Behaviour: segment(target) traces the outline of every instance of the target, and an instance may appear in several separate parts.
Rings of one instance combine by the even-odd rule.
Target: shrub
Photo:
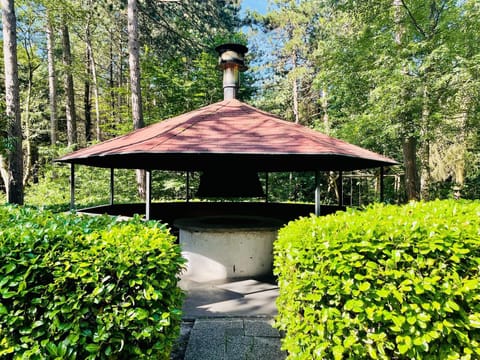
[[[363,211],[352,210],[327,217],[303,218],[281,229],[278,240],[275,244],[275,272],[279,277],[280,296],[277,301],[278,311],[277,326],[287,332],[282,346],[294,359],[480,359],[480,202],[456,202],[452,200],[426,203],[411,203],[403,207],[375,205]]]
[[[139,218],[124,222],[118,222],[108,216],[94,217],[54,214],[26,208],[0,207],[0,357],[19,359],[135,359],[143,358],[168,359],[170,349],[178,335],[181,313],[182,292],[177,286],[177,276],[183,263],[178,246],[174,244],[175,240],[162,225],[154,222],[142,222]]]

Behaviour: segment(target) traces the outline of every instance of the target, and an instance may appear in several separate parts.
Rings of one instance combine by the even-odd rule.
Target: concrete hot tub
[[[273,243],[277,236],[278,229],[284,225],[281,221],[273,218],[249,216],[211,216],[207,217],[188,218],[175,221],[175,226],[179,228],[179,241],[182,248],[182,254],[187,260],[187,269],[183,276],[195,281],[205,281],[262,276],[271,274],[273,258]]]

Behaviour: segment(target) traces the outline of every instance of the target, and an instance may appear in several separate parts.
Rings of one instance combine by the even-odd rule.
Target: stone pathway
[[[272,327],[273,319],[261,318],[214,318],[212,319],[197,319],[194,324],[190,334],[188,343],[184,357],[185,360],[255,360],[259,359],[266,360],[281,360],[286,358],[286,353],[280,350],[280,335],[278,331]]]
[[[276,313],[275,300],[278,295],[278,286],[270,279],[248,279],[233,281],[204,283],[200,283],[184,278],[180,284],[187,294],[183,309],[184,313],[180,336],[171,356],[171,360],[282,360],[286,358],[286,353],[281,350],[281,334],[272,326],[274,317]]]

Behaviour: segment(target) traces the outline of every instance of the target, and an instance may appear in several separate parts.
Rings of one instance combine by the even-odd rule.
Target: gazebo
[[[276,116],[258,109],[236,99],[239,83],[238,78],[239,72],[245,69],[244,58],[247,48],[237,44],[225,44],[216,48],[220,56],[219,65],[224,72],[224,100],[143,128],[130,133],[68,154],[55,161],[71,164],[71,202],[73,207],[75,190],[75,164],[111,169],[111,204],[87,210],[93,212],[129,215],[133,213],[145,213],[146,219],[158,218],[171,223],[178,217],[225,214],[272,216],[286,221],[313,212],[319,215],[335,210],[320,206],[319,180],[316,184],[315,205],[273,204],[266,202],[230,203],[209,202],[203,203],[191,202],[188,194],[185,203],[162,203],[152,204],[151,193],[151,172],[157,170],[167,170],[203,173],[200,187],[207,188],[207,198],[218,190],[218,196],[244,196],[241,190],[246,183],[254,182],[258,173],[283,172],[314,172],[318,175],[322,171],[348,171],[380,167],[382,175],[384,167],[398,164],[394,160],[368,150],[328,136],[300,125],[285,121]],[[116,168],[141,169],[146,170],[146,202],[142,207],[138,204],[114,204],[114,172]],[[254,197],[264,190],[268,193],[268,182],[258,191],[258,181]],[[227,186],[230,190],[222,192]]]
[[[189,265],[186,276],[199,281],[203,281],[267,275],[271,272],[274,242],[278,228],[290,220],[313,213],[321,215],[333,212],[344,207],[326,207],[320,205],[320,171],[346,171],[380,167],[383,181],[383,167],[397,164],[394,160],[294,123],[288,122],[236,99],[239,83],[239,72],[245,69],[244,58],[247,48],[237,44],[226,44],[216,48],[220,56],[220,66],[224,72],[224,100],[92,146],[76,151],[56,160],[71,165],[71,206],[75,201],[75,164],[110,168],[110,204],[82,210],[93,213],[108,213],[114,215],[129,215],[145,213],[145,219],[159,219],[179,229],[179,241]],[[258,177],[259,172],[308,172],[316,173],[315,205],[274,203],[268,202],[268,175],[263,188]],[[118,168],[146,170],[146,204],[114,204],[114,170]],[[155,169],[187,172],[187,194],[185,202],[164,202],[152,204],[152,173]],[[201,172],[200,183],[196,194],[197,198],[258,198],[266,193],[265,202],[245,201],[190,201],[188,175],[192,172]]]

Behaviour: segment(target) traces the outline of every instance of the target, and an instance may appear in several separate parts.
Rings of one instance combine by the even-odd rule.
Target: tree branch
[[[427,34],[425,32],[420,26],[413,15],[411,11],[405,2],[405,0],[401,0],[402,5],[405,9],[406,10],[409,17],[411,19],[414,26],[422,35],[423,37],[427,38]]]
[[[435,0],[433,3],[431,16],[433,17],[433,24],[431,28],[431,33],[434,33],[436,30],[440,20],[440,18],[445,9],[447,5],[447,1],[443,1],[439,9],[435,4]]]
[[[178,37],[177,41],[178,40],[179,40],[185,45],[192,46],[192,48],[195,44],[189,39],[185,37],[168,24],[170,23],[158,12],[159,11],[155,12],[155,16],[150,12],[142,6],[139,6],[139,10],[153,22],[160,26],[164,29]]]

